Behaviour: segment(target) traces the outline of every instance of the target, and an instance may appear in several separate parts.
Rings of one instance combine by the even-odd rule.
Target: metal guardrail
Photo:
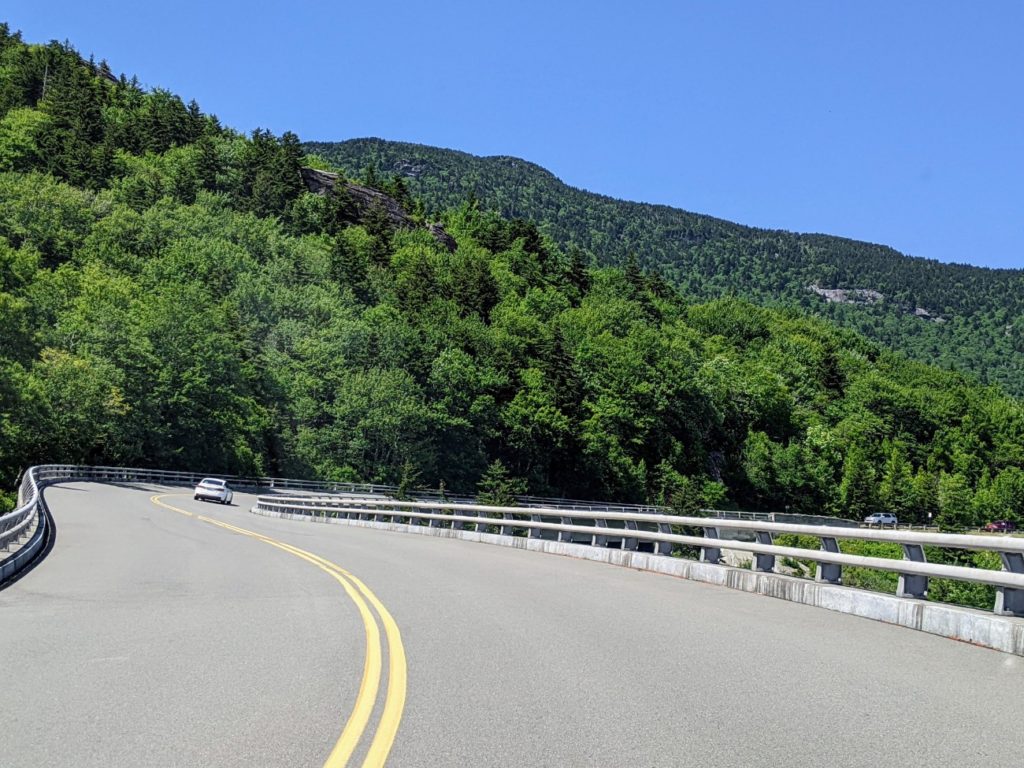
[[[929,578],[942,578],[987,584],[996,587],[995,613],[1024,616],[1024,538],[999,535],[973,535],[776,523],[763,513],[726,513],[704,510],[716,517],[685,517],[666,514],[657,507],[521,497],[528,506],[500,507],[449,501],[403,501],[379,496],[397,493],[398,488],[389,485],[301,480],[284,478],[219,475],[237,490],[281,489],[320,493],[346,493],[354,496],[259,496],[256,508],[314,516],[349,517],[457,528],[470,525],[480,532],[494,526],[500,534],[555,539],[566,542],[636,549],[649,544],[655,553],[669,556],[676,545],[699,547],[701,561],[720,563],[722,548],[751,553],[754,571],[774,572],[778,557],[815,561],[817,581],[841,584],[843,566],[873,568],[899,574],[897,595],[909,598],[926,598]],[[21,479],[17,509],[0,517],[0,583],[27,566],[43,547],[50,533],[41,489],[55,482],[80,481],[192,486],[209,474],[189,472],[100,466],[44,465],[28,469]],[[1003,568],[999,571],[926,562],[924,546],[998,552]],[[843,554],[837,541],[845,539],[899,543],[903,550],[903,560]],[[818,537],[820,551],[774,545],[774,536],[783,532]],[[741,532],[753,537],[753,541],[724,539],[721,531]],[[702,531],[698,537],[677,531],[686,527]],[[378,498],[358,498],[359,493]]]
[[[47,517],[41,507],[41,496],[36,473],[31,469],[22,476],[18,489],[18,505],[15,510],[0,516],[0,584],[21,570],[34,558],[45,542],[47,532],[45,529]],[[28,537],[28,543],[24,546],[20,546],[21,539]],[[9,552],[13,547],[17,548],[10,554],[5,556],[1,553]]]
[[[192,486],[211,474],[179,471],[102,466],[56,465],[40,465],[25,471],[19,489],[18,508],[0,517],[0,584],[24,568],[39,554],[49,534],[41,492],[42,488],[54,482],[81,481],[116,483],[136,482],[161,485]],[[255,491],[277,489],[324,493],[364,494],[390,497],[399,493],[399,487],[384,484],[302,480],[265,476],[214,475],[229,482],[233,489]],[[524,496],[516,498],[518,503],[532,506],[541,505],[603,513],[624,512],[632,510],[657,510],[651,507]],[[440,490],[417,489],[411,494],[420,499],[435,499],[440,502],[447,500]],[[473,501],[460,496],[461,501]]]
[[[260,496],[254,509],[258,511],[461,529],[472,525],[476,531],[513,535],[518,531],[531,538],[555,538],[559,541],[636,550],[642,541],[650,543],[656,554],[670,555],[675,545],[699,548],[702,562],[721,563],[723,548],[751,553],[754,571],[773,572],[780,557],[815,561],[817,581],[842,584],[842,567],[861,567],[898,573],[897,597],[926,599],[929,579],[938,578],[986,584],[996,588],[995,614],[1024,616],[1024,539],[999,535],[968,535],[780,523],[757,520],[742,520],[612,511],[600,513],[562,508],[531,508],[365,498]],[[926,561],[924,546],[998,552],[1003,570],[996,570],[932,563]],[[841,553],[838,542],[849,539],[896,543],[903,549],[903,560]],[[782,533],[816,536],[820,543],[819,551],[774,545],[774,537]],[[752,533],[755,541],[722,539],[722,530]],[[702,535],[680,534],[679,529],[701,529]]]

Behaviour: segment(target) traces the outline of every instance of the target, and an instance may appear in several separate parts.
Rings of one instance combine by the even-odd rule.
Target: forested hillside
[[[536,165],[511,157],[481,158],[455,151],[374,139],[362,139],[336,143],[308,143],[303,146],[351,175],[362,175],[368,167],[387,175],[398,173],[429,210],[446,210],[474,194],[482,206],[507,216],[532,219],[563,248],[578,246],[602,264],[624,265],[634,255],[641,266],[658,272],[690,297],[703,300],[736,294],[761,304],[797,306],[833,320],[923,361],[970,372],[983,382],[997,382],[1018,395],[1024,394],[1024,271],[992,270],[907,257],[890,248],[826,235],[810,235],[751,228],[665,206],[624,202],[570,187]],[[844,288],[878,292],[882,297],[856,293],[841,297],[850,303],[831,302],[809,289],[812,285],[824,290]]]
[[[0,481],[10,489],[19,469],[34,462],[86,462],[424,484],[472,492],[485,477],[540,493],[667,502],[686,512],[707,504],[850,515],[891,508],[907,520],[935,515],[949,527],[1024,513],[1024,412],[1019,401],[952,372],[914,362],[848,331],[790,309],[761,308],[734,298],[695,303],[634,263],[618,268],[588,268],[579,249],[562,249],[526,219],[506,220],[462,198],[437,214],[450,238],[439,237],[400,177],[362,180],[391,197],[361,211],[340,178],[334,192],[314,193],[304,184],[298,137],[235,133],[171,93],[145,90],[60,44],[28,45],[0,26]]]

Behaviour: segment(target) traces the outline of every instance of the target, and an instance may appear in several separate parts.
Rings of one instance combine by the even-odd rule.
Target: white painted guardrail
[[[460,529],[471,525],[476,532],[493,528],[505,536],[517,535],[637,551],[641,541],[650,542],[655,553],[670,555],[675,544],[699,548],[701,562],[721,563],[722,549],[750,552],[754,571],[774,573],[778,557],[816,561],[816,582],[842,584],[842,567],[860,567],[899,573],[897,597],[926,599],[929,579],[938,578],[987,584],[996,588],[994,614],[1024,616],[1024,538],[1001,535],[972,535],[824,526],[610,511],[600,513],[562,508],[501,507],[445,502],[402,501],[370,498],[260,496],[253,511]],[[926,562],[924,546],[999,553],[1002,571]],[[845,554],[841,552],[837,541],[849,539],[896,543],[903,549],[903,560]],[[819,551],[774,545],[774,536],[786,533],[818,537],[821,546]],[[753,534],[753,542],[721,538],[724,530]],[[702,535],[687,533],[686,529],[700,529]]]
[[[648,542],[655,553],[669,555],[676,544],[699,548],[701,562],[720,563],[722,548],[751,553],[754,572],[774,572],[777,558],[792,558],[817,562],[816,581],[841,585],[844,565],[899,573],[898,597],[926,598],[929,578],[942,578],[987,584],[996,587],[995,614],[1024,616],[1024,538],[996,535],[974,535],[793,524],[756,520],[672,516],[637,506],[567,501],[538,507],[539,499],[531,498],[527,507],[501,507],[445,501],[401,501],[390,498],[292,497],[277,495],[258,497],[257,509],[312,516],[341,517],[455,528],[471,526],[479,532],[494,526],[500,534],[553,539],[563,542],[636,550]],[[27,469],[19,487],[18,509],[0,517],[0,583],[25,567],[43,549],[50,533],[41,489],[54,482],[78,481],[193,486],[206,476],[202,473],[100,466],[44,465]],[[272,489],[379,495],[395,492],[394,486],[279,478],[220,475],[238,490]],[[999,571],[926,562],[924,546],[998,552],[1002,565]],[[905,557],[901,560],[843,554],[837,541],[846,539],[900,543]],[[774,545],[774,536],[781,533],[809,535],[819,539],[820,551]],[[721,538],[721,531],[745,532],[754,542]],[[699,529],[701,535],[685,532],[684,528]]]
[[[54,464],[31,467],[24,473],[19,487],[18,508],[0,517],[0,584],[30,564],[44,547],[52,531],[48,530],[48,519],[40,491],[46,485],[56,482],[82,481],[112,483],[136,482],[172,486],[194,486],[202,479],[211,475],[226,480],[232,489],[257,491],[271,489],[294,490],[313,492],[356,493],[394,496],[399,489],[391,485],[334,481],[301,480],[267,476],[245,476],[138,468]],[[641,505],[603,503],[525,496],[516,498],[518,502],[529,506],[542,505],[605,513],[637,511],[653,511],[657,508]],[[417,489],[412,493],[418,498],[440,498],[440,490]]]
[[[78,480],[96,482],[140,482],[164,485],[184,486],[195,485],[205,477],[212,476],[224,479],[233,489],[256,491],[274,489],[320,492],[374,494],[392,497],[399,493],[399,487],[387,484],[305,480],[268,476],[253,476],[105,466],[61,465],[54,464],[32,467],[24,473],[19,490],[18,508],[0,517],[0,584],[29,563],[43,546],[34,534],[35,524],[41,520],[37,490],[50,482]],[[611,503],[529,496],[517,496],[517,503],[529,507],[551,507],[596,512],[657,512],[658,508],[648,505]],[[410,494],[417,499],[448,499],[439,489],[417,489]],[[31,533],[34,538],[27,544],[22,544],[22,540]],[[461,501],[470,502],[470,498],[455,496]],[[47,533],[44,529],[41,534],[44,539]]]
[[[24,568],[41,550],[47,538],[48,517],[42,505],[39,481],[35,467],[23,474],[18,490],[18,505],[15,510],[0,516],[0,584]],[[30,537],[26,546],[18,546],[24,537]],[[3,555],[14,547],[12,554]]]

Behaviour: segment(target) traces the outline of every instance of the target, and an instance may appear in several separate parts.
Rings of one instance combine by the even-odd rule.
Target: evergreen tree
[[[568,250],[568,264],[566,274],[566,279],[577,291],[580,298],[587,293],[591,284],[586,257],[582,249],[575,245],[571,245]]]
[[[399,482],[396,489],[395,497],[400,500],[407,500],[411,499],[411,493],[417,486],[419,482],[421,473],[411,461],[407,459],[403,462]]]
[[[934,522],[939,512],[938,501],[938,482],[937,477],[922,468],[914,475],[911,485],[911,499],[910,510],[912,519],[919,523],[930,524]]]
[[[481,504],[496,506],[517,506],[517,496],[526,494],[526,483],[520,478],[512,477],[503,462],[499,459],[495,459],[488,467],[478,483],[477,501]]]
[[[374,263],[383,266],[387,265],[390,259],[393,225],[387,209],[381,201],[375,199],[365,213],[363,219],[363,225],[374,241],[372,257]]]
[[[961,473],[944,473],[940,475],[938,485],[938,498],[939,514],[936,521],[942,530],[953,531],[960,531],[977,525],[977,521],[973,506],[973,496],[966,477]]]
[[[839,490],[840,500],[846,516],[852,519],[862,518],[876,511],[878,501],[875,471],[862,447],[854,445],[847,452],[844,462],[843,473]]]
[[[376,163],[370,163],[365,166],[361,180],[363,185],[372,188],[379,188],[380,182],[378,177]]]
[[[331,255],[331,276],[339,285],[350,288],[358,299],[365,302],[368,298],[367,271],[368,266],[364,257],[351,243],[344,235],[340,234],[335,237]]]
[[[899,444],[893,444],[888,451],[879,486],[879,499],[884,509],[895,514],[901,519],[907,518],[913,509],[913,475],[903,447]]]
[[[50,117],[47,129],[40,138],[40,148],[48,161],[46,169],[74,184],[87,187],[97,187],[101,181],[96,172],[93,151],[103,138],[104,129],[99,85],[73,51],[64,50],[48,74],[45,95],[39,102],[39,108]]]

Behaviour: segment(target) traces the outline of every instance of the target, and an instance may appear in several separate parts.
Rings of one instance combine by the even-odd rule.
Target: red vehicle
[[[1007,533],[1016,531],[1016,526],[1013,522],[1005,520],[998,520],[989,523],[983,527],[986,532]]]

